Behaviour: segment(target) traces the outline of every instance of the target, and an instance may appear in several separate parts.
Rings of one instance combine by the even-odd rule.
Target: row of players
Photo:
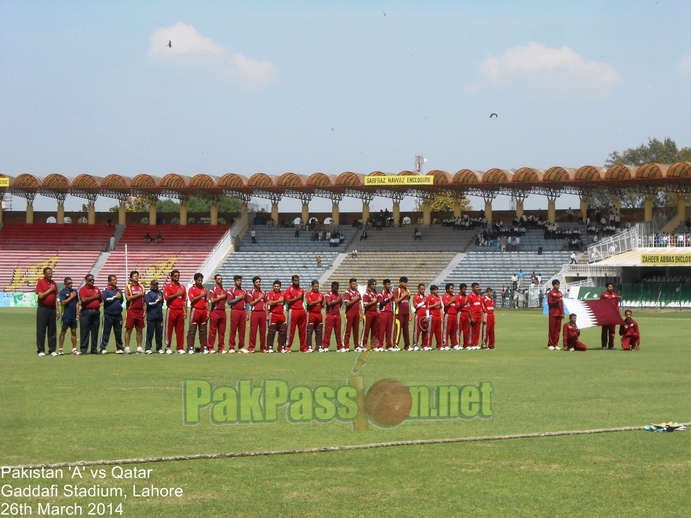
[[[205,354],[254,353],[259,337],[259,352],[274,353],[274,342],[278,333],[277,352],[289,353],[297,331],[300,352],[328,352],[333,332],[338,352],[350,352],[351,337],[355,351],[364,351],[367,344],[375,351],[400,351],[398,345],[403,337],[403,349],[407,351],[451,350],[495,349],[495,324],[493,291],[488,287],[482,295],[478,283],[473,283],[469,294],[465,284],[460,284],[460,293],[454,294],[454,284],[447,284],[441,297],[435,284],[427,295],[424,284],[419,284],[414,295],[407,289],[407,277],[400,277],[398,287],[392,289],[390,279],[383,280],[383,290],[376,292],[376,279],[369,279],[365,293],[359,293],[357,279],[351,277],[348,289],[341,293],[339,283],[334,281],[328,294],[320,292],[318,280],[312,281],[309,291],[300,286],[300,277],[294,274],[291,286],[284,290],[280,281],[275,280],[271,291],[263,290],[260,277],[253,277],[251,290],[242,287],[242,277],[235,275],[232,288],[224,288],[221,275],[214,276],[215,285],[208,291],[203,285],[203,274],[197,273],[189,290],[179,281],[179,270],[172,270],[169,281],[161,292],[156,280],[152,281],[148,293],[139,282],[139,272],[133,271],[124,292],[117,285],[117,276],[109,275],[106,289],[95,288],[93,274],[86,275],[84,286],[78,291],[72,287],[72,279],[64,278],[65,287],[58,292],[49,267],[35,287],[38,295],[37,338],[38,355],[45,355],[45,340],[47,331],[49,355],[61,355],[67,330],[71,330],[72,354],[93,354],[105,354],[111,332],[115,334],[116,354],[129,354],[132,330],[136,333],[137,353],[151,354],[155,338],[157,353],[170,353],[174,333],[177,353],[184,354],[185,320],[189,320],[187,334],[187,352],[193,355],[195,336],[199,335],[200,351]],[[62,318],[62,329],[57,350],[55,321]],[[224,348],[228,320],[226,308],[230,308],[229,349]],[[123,305],[126,309],[124,344],[122,339]],[[246,347],[246,323],[249,318],[250,337]],[[80,327],[80,346],[78,350],[76,332],[78,322]],[[342,330],[341,308],[345,309],[345,326]],[[145,322],[147,330],[145,348],[142,347]],[[411,319],[414,323],[412,342],[409,330]],[[101,305],[103,305],[102,331],[99,337],[101,322]],[[165,349],[162,342],[165,327]],[[164,318],[163,305],[168,309]]]

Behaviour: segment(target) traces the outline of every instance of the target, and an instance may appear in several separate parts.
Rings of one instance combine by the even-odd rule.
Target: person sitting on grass
[[[620,326],[619,333],[621,337],[621,345],[624,350],[639,350],[640,346],[640,331],[637,322],[632,319],[632,310],[626,310],[625,315],[624,324]]]
[[[576,324],[577,316],[575,313],[570,313],[569,320],[563,327],[563,345],[564,351],[587,351],[587,346],[578,340],[580,334],[580,330]]]

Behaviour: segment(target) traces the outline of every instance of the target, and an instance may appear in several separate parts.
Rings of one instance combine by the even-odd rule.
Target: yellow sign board
[[[9,187],[10,181],[9,183],[9,178],[5,177],[0,177],[0,188],[5,187]]]
[[[672,254],[666,253],[668,254],[641,254],[641,263],[645,265],[691,265],[691,253],[686,253]]]
[[[434,177],[429,175],[415,176],[410,176],[371,176],[365,177],[365,186],[400,186],[423,185],[434,185]]]

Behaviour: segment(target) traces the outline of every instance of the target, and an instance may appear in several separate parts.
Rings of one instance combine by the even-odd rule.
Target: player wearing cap
[[[285,302],[288,307],[288,311],[287,326],[289,330],[289,337],[286,343],[284,351],[289,353],[297,329],[299,336],[299,350],[303,353],[308,353],[313,352],[308,347],[306,341],[306,314],[304,306],[305,291],[300,285],[300,279],[298,275],[292,275],[292,284],[285,290]]]
[[[311,289],[305,293],[305,299],[307,308],[306,341],[308,349],[313,351],[312,342],[312,336],[315,335],[315,348],[318,352],[322,352],[323,332],[323,317],[322,313],[324,305],[324,296],[319,290],[319,283],[316,279],[311,281]]]
[[[451,347],[455,350],[459,350],[458,339],[458,323],[457,316],[456,297],[454,293],[454,284],[448,282],[445,286],[445,292],[441,297],[444,313],[442,333],[443,339],[443,344],[442,349],[447,350]]]
[[[401,334],[403,336],[404,346],[404,350],[410,350],[411,345],[410,340],[410,314],[411,316],[410,301],[411,295],[407,288],[408,278],[404,276],[399,278],[399,286],[393,290],[393,294],[396,311],[395,321],[397,328],[395,336],[395,344],[397,348],[400,341]]]
[[[495,304],[492,289],[488,287],[485,292],[485,295],[482,300],[483,322],[482,345],[483,349],[495,349]]]
[[[200,349],[204,354],[208,354],[207,343],[207,329],[209,316],[208,305],[208,294],[207,290],[203,285],[203,274],[199,273],[194,273],[194,285],[189,288],[188,294],[190,301],[190,312],[189,325],[187,339],[188,354],[194,354],[194,340],[198,329]]]
[[[242,353],[249,353],[249,350],[245,348],[246,322],[247,318],[246,305],[247,292],[242,287],[242,276],[234,275],[234,286],[227,290],[227,303],[231,308],[230,322],[229,353],[235,353],[236,337],[239,347],[238,351]]]
[[[345,331],[343,342],[344,350],[350,350],[350,338],[352,333],[353,341],[353,346],[355,350],[359,352],[363,350],[360,340],[360,322],[362,319],[362,299],[359,292],[356,278],[349,278],[349,288],[344,292],[343,297],[345,308],[345,314],[346,318]]]
[[[384,349],[380,347],[379,340],[379,313],[377,309],[378,299],[378,295],[376,291],[376,279],[369,279],[367,283],[367,290],[362,297],[362,301],[365,314],[365,322],[363,334],[361,341],[364,347],[378,352]]]
[[[287,328],[284,310],[285,296],[281,289],[281,281],[276,279],[273,283],[273,290],[267,294],[266,301],[268,308],[268,318],[267,353],[272,353],[275,336],[278,331],[278,343],[277,352],[283,352],[285,345],[287,332]]]
[[[425,348],[428,340],[429,326],[429,313],[426,305],[425,284],[421,282],[418,286],[418,291],[413,297],[413,306],[415,310],[415,320],[413,342],[412,350],[416,351],[420,350],[418,343],[421,338],[421,346]]]
[[[479,345],[480,341],[480,335],[483,317],[482,302],[482,297],[478,283],[471,283],[471,292],[467,298],[467,303],[469,307],[470,330],[471,349],[476,350],[480,349]]]
[[[548,292],[547,297],[549,320],[548,343],[548,350],[559,350],[559,335],[561,327],[561,323],[564,317],[563,298],[562,294],[559,289],[560,283],[556,278],[552,282],[552,290]]]
[[[145,296],[145,300],[147,323],[147,331],[145,349],[145,354],[151,354],[154,336],[156,341],[156,353],[163,354],[163,298],[163,294],[159,289],[159,281],[155,279],[150,282],[150,290]],[[170,347],[166,352],[171,355]]]
[[[126,287],[125,291],[126,305],[125,332],[125,351],[129,354],[132,329],[136,329],[137,354],[144,354],[142,346],[144,323],[144,298],[145,294],[144,289],[139,283],[139,272],[135,270],[129,274],[129,282]]]
[[[348,348],[344,347],[341,337],[341,318],[340,309],[343,303],[343,296],[339,292],[339,283],[334,280],[331,284],[331,290],[324,296],[324,302],[326,309],[326,319],[324,337],[323,342],[321,347],[323,352],[328,352],[330,345],[332,329],[334,331],[337,347],[337,352],[349,352]]]
[[[257,276],[252,278],[253,288],[249,291],[247,300],[251,311],[250,320],[250,327],[249,350],[250,354],[255,351],[257,334],[259,332],[260,352],[266,352],[266,334],[267,320],[266,293],[261,287],[261,278]]]
[[[391,283],[390,279],[384,279],[383,284],[383,288],[378,294],[378,305],[380,310],[379,315],[379,332],[378,334],[380,347],[385,345],[386,351],[395,352],[399,351],[398,347],[393,344],[394,304],[394,297],[391,288]]]
[[[180,276],[179,270],[175,269],[171,271],[170,277],[171,281],[164,287],[163,296],[168,308],[166,316],[166,349],[170,352],[173,330],[176,336],[176,352],[179,354],[184,354],[184,329],[187,316],[186,310],[187,292],[186,288],[179,282]]]
[[[217,334],[218,332],[218,353],[225,353],[225,347],[224,343],[227,321],[227,317],[225,305],[227,293],[223,285],[223,278],[219,273],[214,276],[215,285],[209,292],[210,313],[209,322],[209,329],[207,347],[209,354],[214,354]]]

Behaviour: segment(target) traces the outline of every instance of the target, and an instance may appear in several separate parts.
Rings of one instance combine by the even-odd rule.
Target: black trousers
[[[83,309],[80,313],[80,348],[82,354],[86,354],[89,347],[89,340],[91,343],[91,354],[98,354],[98,334],[100,323],[100,310]]]
[[[56,352],[56,309],[57,308],[39,305],[37,309],[37,326],[36,331],[37,353],[45,352],[45,346],[46,330],[48,335],[48,341],[49,353]]]
[[[146,350],[152,350],[152,342],[155,333],[156,347],[156,351],[162,350],[163,323],[162,319],[147,319],[146,346]]]
[[[109,314],[104,314],[103,321],[103,328],[100,349],[104,351],[107,347],[110,338],[111,328],[115,336],[116,348],[120,350],[124,350],[124,347],[122,337],[122,333],[123,323],[122,314],[111,315]]]

